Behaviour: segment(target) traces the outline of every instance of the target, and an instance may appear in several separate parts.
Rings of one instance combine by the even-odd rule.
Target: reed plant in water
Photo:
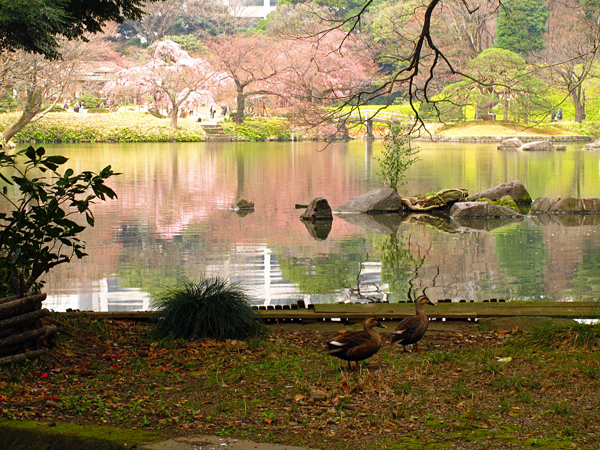
[[[198,283],[187,281],[178,286],[167,288],[155,299],[157,325],[155,331],[159,339],[170,337],[174,339],[213,338],[218,340],[235,339],[246,339],[258,336],[266,331],[266,327],[261,323],[259,313],[251,307],[250,302],[251,298],[239,286],[219,277],[201,279]]]

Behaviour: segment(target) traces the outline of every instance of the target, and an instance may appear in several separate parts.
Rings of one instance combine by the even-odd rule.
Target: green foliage
[[[185,35],[172,35],[167,37],[167,39],[171,40],[181,46],[186,52],[202,55],[208,54],[208,49],[195,35],[191,34],[187,34]]]
[[[13,97],[7,93],[0,100],[0,113],[4,113],[9,112],[16,111],[18,107],[17,103]]]
[[[84,94],[82,95],[75,100],[81,102],[83,101],[85,103],[85,107],[86,109],[93,108],[98,108],[102,102],[102,100],[101,99],[90,94]]]
[[[241,124],[232,124],[224,126],[225,131],[252,141],[286,141],[291,139],[291,127],[289,122],[285,120],[274,119],[258,120],[247,119]]]
[[[242,289],[219,277],[202,279],[199,283],[186,282],[179,286],[168,288],[158,296],[155,302],[157,308],[156,317],[158,321],[155,331],[159,338],[171,337],[177,339],[210,338],[221,340],[230,339],[246,339],[256,337],[264,332],[264,327],[260,321],[260,315],[249,305],[250,298]]]
[[[419,160],[417,155],[420,150],[418,147],[412,147],[409,137],[402,133],[401,127],[397,125],[392,125],[390,135],[386,136],[384,143],[385,148],[382,153],[382,157],[377,157],[377,161],[379,162],[381,169],[380,173],[389,187],[397,190],[399,186],[406,184],[404,180],[407,171],[410,166]]]
[[[469,80],[453,85],[455,91],[448,91],[447,96],[455,102],[463,102],[476,105],[482,115],[492,110],[499,116],[500,111],[505,121],[511,119],[517,121],[534,117],[542,119],[550,110],[549,91],[541,79],[534,77],[530,72],[524,59],[513,51],[497,48],[489,48],[468,63],[469,73],[477,82]],[[510,104],[506,99],[511,98]]]
[[[421,103],[418,112],[419,112],[419,116],[425,120],[431,120],[443,122],[456,122],[465,120],[465,116],[463,111],[465,102],[457,102],[458,98],[456,97],[451,97],[449,94],[451,90],[456,89],[456,85],[450,85],[444,89],[442,95],[434,97],[430,102],[425,102]]]
[[[42,274],[58,264],[69,262],[73,256],[81,259],[85,254],[85,243],[77,237],[86,228],[70,218],[83,213],[89,226],[94,226],[94,217],[90,207],[95,201],[116,198],[115,192],[104,184],[106,180],[115,174],[109,165],[98,174],[87,171],[75,175],[72,169],[66,169],[62,174],[58,172],[59,167],[67,162],[67,158],[59,155],[46,156],[44,148],[29,148],[12,154],[0,150],[0,179],[7,185],[18,190],[20,194],[16,199],[8,194],[7,188],[0,195],[7,206],[8,213],[0,212],[0,295],[14,295],[19,293],[19,276],[24,276],[24,292],[41,287],[43,283],[36,281]]]
[[[533,52],[543,50],[545,47],[543,35],[546,30],[545,23],[549,16],[548,7],[547,3],[536,0],[504,0],[500,8],[496,24],[496,47],[508,50],[524,55],[528,55]]]
[[[106,23],[113,21],[121,24],[126,20],[138,20],[142,18],[144,4],[158,0],[88,0],[84,2],[77,0],[48,1],[44,0],[3,0],[0,5],[0,50],[12,50],[21,49],[27,51],[46,55],[51,58],[59,58],[57,36],[63,36],[70,39],[82,37],[87,33],[98,33]]]

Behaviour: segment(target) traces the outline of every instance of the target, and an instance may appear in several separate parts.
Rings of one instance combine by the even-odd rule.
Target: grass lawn
[[[92,321],[81,319],[69,323],[77,329],[62,328],[52,349],[43,358],[23,366],[5,367],[0,370],[0,418],[18,421],[52,421],[57,424],[108,426],[159,433],[163,438],[197,434],[213,434],[326,449],[481,449],[530,448],[542,449],[600,448],[600,354],[593,334],[587,349],[568,347],[562,334],[550,339],[554,347],[523,339],[526,335],[516,328],[505,331],[431,331],[421,343],[421,354],[386,345],[357,372],[348,369],[345,362],[319,352],[338,331],[274,328],[269,336],[256,340],[219,342],[210,340],[185,341],[152,340],[151,325],[129,321]],[[387,321],[388,333],[396,325]]]
[[[446,136],[529,136],[533,135],[538,136],[551,136],[572,135],[577,133],[563,129],[559,126],[550,125],[518,124],[506,124],[499,122],[469,122],[462,124],[454,124],[441,127],[436,131],[435,135]]]

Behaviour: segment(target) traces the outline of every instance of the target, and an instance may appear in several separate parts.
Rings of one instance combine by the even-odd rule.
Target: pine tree
[[[496,42],[495,47],[505,49],[526,56],[534,52],[540,51],[545,48],[544,39],[544,34],[546,30],[546,22],[549,16],[548,7],[546,1],[532,0],[505,0],[502,3],[496,24]]]

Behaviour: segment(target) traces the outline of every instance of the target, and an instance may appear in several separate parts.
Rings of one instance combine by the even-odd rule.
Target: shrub
[[[219,340],[232,339],[245,339],[255,337],[263,333],[265,328],[260,321],[260,317],[257,311],[253,310],[249,303],[250,297],[238,286],[218,277],[202,279],[199,283],[186,282],[182,285],[166,289],[155,301],[157,309],[156,313],[157,325],[155,331],[159,339],[169,337],[177,339],[211,338]]]
[[[385,150],[382,152],[382,156],[376,158],[379,163],[382,171],[380,172],[388,186],[396,190],[407,182],[404,179],[407,171],[410,166],[419,160],[418,154],[420,150],[418,147],[412,147],[409,137],[402,133],[401,126],[396,125],[392,125],[390,135],[386,136],[384,143]]]

